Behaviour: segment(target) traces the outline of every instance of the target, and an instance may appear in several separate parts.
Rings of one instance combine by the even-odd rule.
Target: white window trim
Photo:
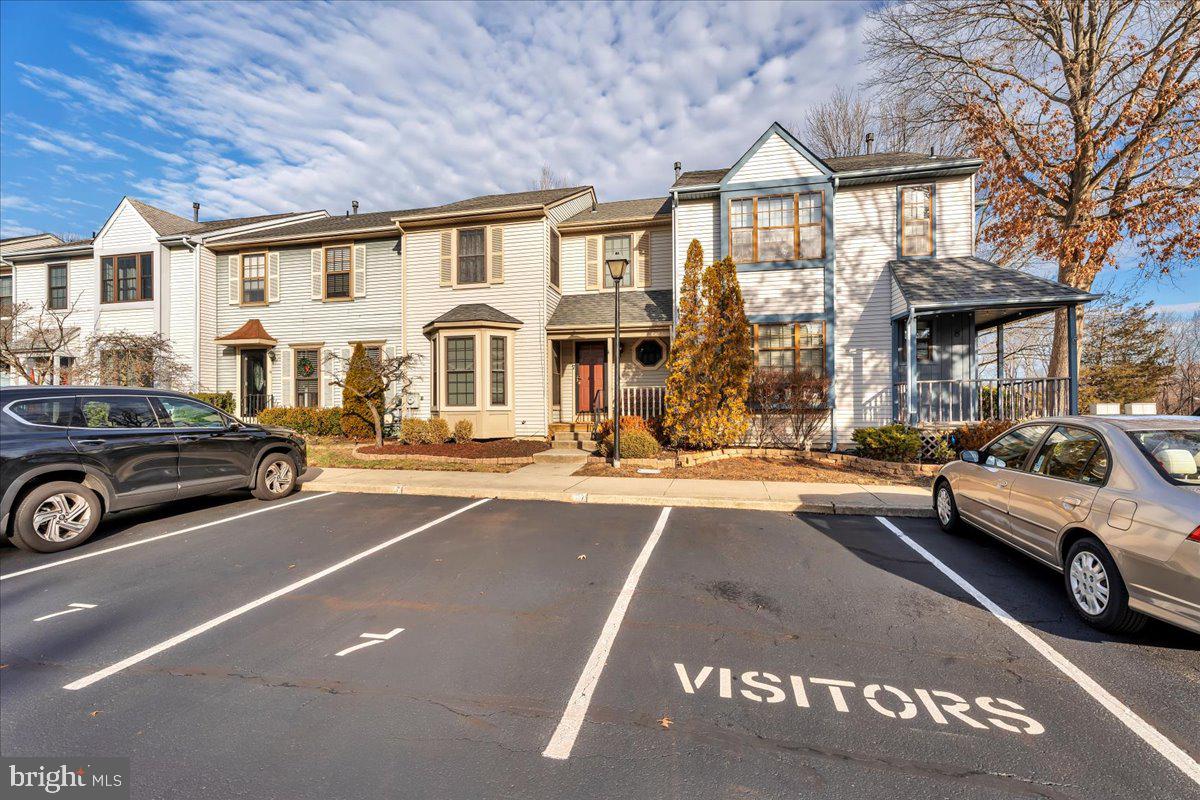
[[[481,403],[481,375],[487,375],[487,370],[480,367],[481,331],[477,329],[468,330],[449,330],[438,334],[439,360],[439,411],[447,413],[457,413],[483,410]],[[469,338],[473,338],[475,358],[474,402],[470,405],[453,405],[449,404],[448,383],[448,343],[450,338]]]
[[[487,342],[486,350],[487,356],[487,367],[486,406],[487,410],[499,410],[508,411],[513,409],[515,385],[514,378],[514,349],[513,344],[514,338],[511,331],[502,331],[491,329],[482,329],[481,333]],[[491,359],[491,338],[502,338],[506,340],[506,350],[505,403],[497,405],[491,403],[492,372]]]

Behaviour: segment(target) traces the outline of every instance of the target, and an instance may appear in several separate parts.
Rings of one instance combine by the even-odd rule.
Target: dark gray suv
[[[293,431],[243,423],[207,404],[183,394],[162,390],[118,387],[30,386],[0,388],[0,532],[21,548],[38,552],[57,552],[77,545],[91,537],[105,513],[235,489],[249,489],[261,500],[275,500],[292,493],[306,467],[305,440]]]

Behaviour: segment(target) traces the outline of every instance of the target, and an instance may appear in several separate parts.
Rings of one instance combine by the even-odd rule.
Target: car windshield
[[[1130,432],[1131,436],[1143,452],[1170,482],[1181,485],[1200,486],[1200,430],[1156,430]]]

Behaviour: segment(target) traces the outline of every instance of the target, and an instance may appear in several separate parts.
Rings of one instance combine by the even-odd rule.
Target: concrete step
[[[559,450],[579,450],[591,452],[596,450],[599,446],[597,442],[590,440],[562,439],[555,438],[551,442],[552,449]]]
[[[536,453],[532,456],[534,463],[556,463],[569,462],[581,464],[585,462],[588,456],[588,452],[578,449],[564,449],[560,448],[547,450]]]
[[[593,438],[590,430],[586,431],[560,431],[553,433],[551,437],[553,441],[591,441]]]

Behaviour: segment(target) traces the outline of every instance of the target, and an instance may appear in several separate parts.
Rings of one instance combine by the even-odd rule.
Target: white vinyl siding
[[[803,177],[818,177],[823,174],[816,165],[777,134],[772,134],[768,139],[733,175],[728,178],[728,183],[739,183],[787,179]]]
[[[169,282],[163,299],[167,304],[171,342],[178,358],[185,362],[192,372],[189,383],[195,386],[200,384],[195,355],[197,329],[196,324],[197,307],[196,298],[196,277],[195,254],[185,246],[168,250]]]
[[[938,258],[951,257],[968,257],[974,255],[973,234],[974,201],[971,175],[959,178],[936,182],[935,219],[937,246],[936,254]]]
[[[890,280],[890,310],[893,317],[907,313],[907,303],[896,281],[893,276]]]
[[[650,237],[651,286],[642,286],[642,252],[640,248],[633,255],[630,271],[621,286],[628,289],[630,277],[636,274],[637,282],[635,289],[671,289],[671,276],[670,253],[671,231],[667,226],[648,229],[634,229],[588,234],[576,234],[562,237],[561,264],[562,295],[612,291],[612,285],[604,286],[606,269],[603,263],[603,241],[605,237],[620,236],[631,236],[636,243],[639,233]],[[586,281],[586,242],[590,237],[597,240],[600,259],[600,278],[597,288],[588,288]]]
[[[738,277],[747,314],[819,314],[824,312],[824,270],[817,268],[754,271],[739,273]]]
[[[167,251],[159,245],[155,231],[127,200],[123,201],[94,241],[95,266],[92,280],[99,293],[100,261],[103,256],[152,252],[153,264],[153,286],[152,299],[126,302],[99,303],[96,319],[96,329],[107,332],[122,330],[142,335],[160,332],[169,335],[170,320],[161,318],[161,313],[167,304],[163,302],[164,295],[169,291],[169,269],[165,264]]]
[[[405,237],[408,284],[406,334],[409,351],[421,357],[414,371],[414,383],[411,390],[421,396],[416,415],[424,417],[431,414],[431,394],[432,356],[430,344],[422,329],[426,324],[460,304],[484,303],[521,321],[523,326],[514,333],[513,356],[514,418],[515,436],[546,435],[548,428],[548,345],[545,334],[547,262],[545,221],[540,220],[505,224],[505,284],[456,289],[439,285],[441,229],[412,232]]]
[[[698,240],[703,249],[705,265],[711,263],[718,258],[717,244],[720,240],[720,222],[718,210],[718,202],[715,198],[698,201],[681,201],[675,212],[674,241],[674,267],[675,275],[674,298],[677,306],[679,286],[682,280],[688,249],[692,240]]]

